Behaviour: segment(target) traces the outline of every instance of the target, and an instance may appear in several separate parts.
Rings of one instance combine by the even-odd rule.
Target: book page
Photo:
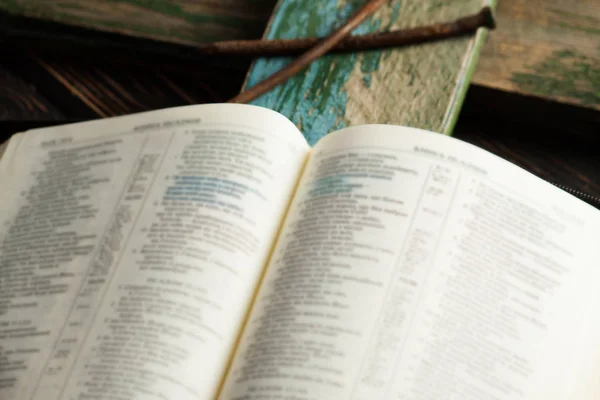
[[[204,105],[180,108],[27,132],[11,143],[0,166],[3,197],[0,208],[0,398],[21,400],[114,399],[163,399],[196,400],[215,397],[257,285],[308,152],[308,146],[296,127],[281,115],[258,107],[239,105]]]
[[[280,399],[311,400],[340,399],[364,400],[371,399],[552,400],[589,399],[600,374],[600,352],[598,240],[600,236],[600,212],[521,169],[482,150],[452,138],[414,129],[378,125],[349,128],[329,135],[314,148],[298,188],[220,398],[228,400]]]
[[[8,146],[8,142],[3,142],[5,143],[0,144],[0,158],[1,158],[5,151],[7,146]]]
[[[1,144],[0,145],[0,176],[5,174],[3,172],[6,165],[10,164],[11,161],[16,149],[19,145],[24,133],[19,133],[14,135],[8,140]],[[6,178],[10,178],[10,176],[6,176]]]

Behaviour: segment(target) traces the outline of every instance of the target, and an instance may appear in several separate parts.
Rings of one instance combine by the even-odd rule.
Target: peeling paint
[[[344,126],[347,98],[347,92],[344,86],[355,64],[361,59],[361,68],[367,86],[370,74],[379,68],[382,52],[372,52],[368,55],[352,54],[332,56],[326,56],[312,63],[306,71],[292,78],[285,84],[274,89],[252,103],[258,105],[274,109],[285,115],[298,125],[302,120],[304,133],[309,143],[313,144],[325,134]],[[296,0],[282,2],[268,33],[268,38],[291,38],[311,36],[325,36],[337,25],[351,16],[353,12],[363,5],[363,1],[351,1],[341,5],[335,0],[316,1],[318,0],[302,1]],[[288,63],[290,59],[276,59],[268,60],[262,59],[257,61],[248,78],[247,86],[251,87],[282,68]],[[371,16],[352,33],[362,34],[381,30],[381,20]],[[319,9],[310,19],[306,10]],[[399,7],[399,2],[395,1],[393,6],[396,11]],[[297,93],[305,93],[305,98],[299,98]]]

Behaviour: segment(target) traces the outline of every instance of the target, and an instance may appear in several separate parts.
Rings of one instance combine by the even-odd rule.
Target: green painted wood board
[[[450,135],[455,123],[481,48],[488,30],[482,28],[473,36],[453,39],[406,48],[338,55],[328,55],[311,64],[309,68],[256,100],[252,103],[276,110],[288,117],[303,131],[309,142],[314,143],[325,134],[346,126],[368,123],[398,124],[426,129]],[[264,37],[270,39],[326,35],[363,5],[364,1],[348,0],[281,0],[277,6]],[[493,2],[485,0],[392,0],[355,30],[352,34],[358,34],[448,21],[478,12],[484,6],[494,6]],[[251,87],[283,67],[290,59],[260,59],[255,62],[246,80],[246,87]]]

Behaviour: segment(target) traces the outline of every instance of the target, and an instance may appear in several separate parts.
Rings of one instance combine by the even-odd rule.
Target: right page
[[[353,127],[327,136],[315,147],[298,188],[221,394],[222,399],[403,399],[520,400],[596,399],[600,366],[599,260],[600,212],[521,169],[489,153],[455,139],[415,129],[378,125]]]

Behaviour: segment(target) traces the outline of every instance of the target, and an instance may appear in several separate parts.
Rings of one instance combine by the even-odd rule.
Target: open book
[[[216,398],[229,400],[282,399],[307,400],[343,399],[588,400],[599,399],[600,375],[600,212],[504,160],[452,138],[415,129],[380,125],[355,126],[327,135],[311,149],[293,123],[278,113],[256,106],[221,104],[185,107],[32,131],[12,137],[0,164],[0,399],[34,400],[111,399],[199,400]]]

